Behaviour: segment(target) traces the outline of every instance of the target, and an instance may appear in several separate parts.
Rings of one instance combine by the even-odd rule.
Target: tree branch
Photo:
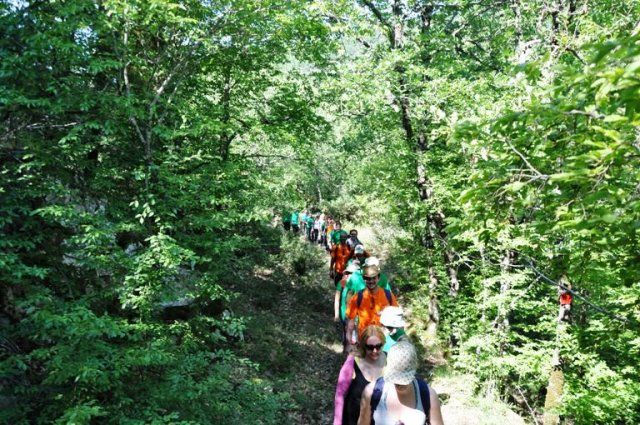
[[[389,30],[391,31],[392,27],[378,8],[374,5],[372,1],[368,0],[362,0],[362,2],[376,17],[381,24]]]
[[[515,153],[523,160],[530,170],[534,172],[539,179],[547,180],[550,177],[546,174],[541,173],[536,169],[531,164],[522,153],[517,150],[509,141],[506,142],[510,149]]]

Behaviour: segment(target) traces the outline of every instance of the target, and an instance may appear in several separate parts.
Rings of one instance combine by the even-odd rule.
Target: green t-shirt
[[[307,216],[306,220],[307,224],[312,225],[313,225],[314,221],[315,221],[313,217],[311,216]]]
[[[340,235],[343,234],[348,234],[346,231],[341,229],[342,230],[333,230],[331,234],[331,242],[335,245],[337,245],[339,242],[340,244]]]
[[[297,212],[295,212],[291,214],[291,223],[295,225],[298,225],[299,223],[299,213]]]
[[[290,223],[291,221],[291,213],[287,212],[283,212],[282,215],[282,222],[285,223]]]

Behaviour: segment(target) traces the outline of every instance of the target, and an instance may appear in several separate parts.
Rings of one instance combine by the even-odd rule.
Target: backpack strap
[[[360,308],[363,298],[364,289],[360,291],[358,291],[357,296],[357,307]],[[384,292],[387,299],[389,305],[392,305],[392,294],[390,290],[384,289]]]
[[[418,378],[417,380],[419,389],[420,396],[424,412],[426,416],[426,424],[429,425],[430,423],[430,392],[428,384],[422,379]]]
[[[375,422],[373,418],[374,413],[379,403],[381,398],[384,385],[384,377],[381,376],[376,380],[371,399],[370,403],[371,419],[371,425],[375,425]]]
[[[392,305],[392,295],[390,290],[386,289],[384,289],[385,294],[389,305]]]
[[[423,410],[426,416],[426,424],[430,425],[430,392],[428,384],[422,378],[417,378],[418,387]],[[380,376],[376,381],[372,394],[370,403],[371,419],[371,425],[376,425],[373,416],[375,411],[380,402],[384,386],[384,377]]]

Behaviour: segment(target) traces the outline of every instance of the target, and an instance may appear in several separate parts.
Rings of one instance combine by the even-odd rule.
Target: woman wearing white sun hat
[[[388,353],[386,365],[382,377],[367,385],[362,395],[358,425],[425,425],[443,425],[440,403],[436,392],[421,379],[416,376],[418,362],[417,353],[415,347],[407,341],[401,341],[392,347]]]

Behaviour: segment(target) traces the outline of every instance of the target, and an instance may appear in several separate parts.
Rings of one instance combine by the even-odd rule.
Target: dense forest
[[[640,3],[634,0],[0,0],[0,422],[9,424],[46,423],[199,423],[278,424],[286,413],[306,409],[292,384],[273,372],[275,357],[245,349],[251,338],[269,330],[250,326],[243,300],[270,293],[242,282],[267,262],[280,261],[300,276],[313,266],[313,255],[272,225],[282,212],[312,205],[354,225],[373,229],[385,247],[385,260],[412,321],[412,333],[435,365],[473,376],[473,391],[508,403],[534,424],[640,424]],[[558,321],[558,294],[563,288],[574,295],[570,321]],[[280,309],[276,295],[269,308]],[[316,284],[329,291],[328,280]]]

